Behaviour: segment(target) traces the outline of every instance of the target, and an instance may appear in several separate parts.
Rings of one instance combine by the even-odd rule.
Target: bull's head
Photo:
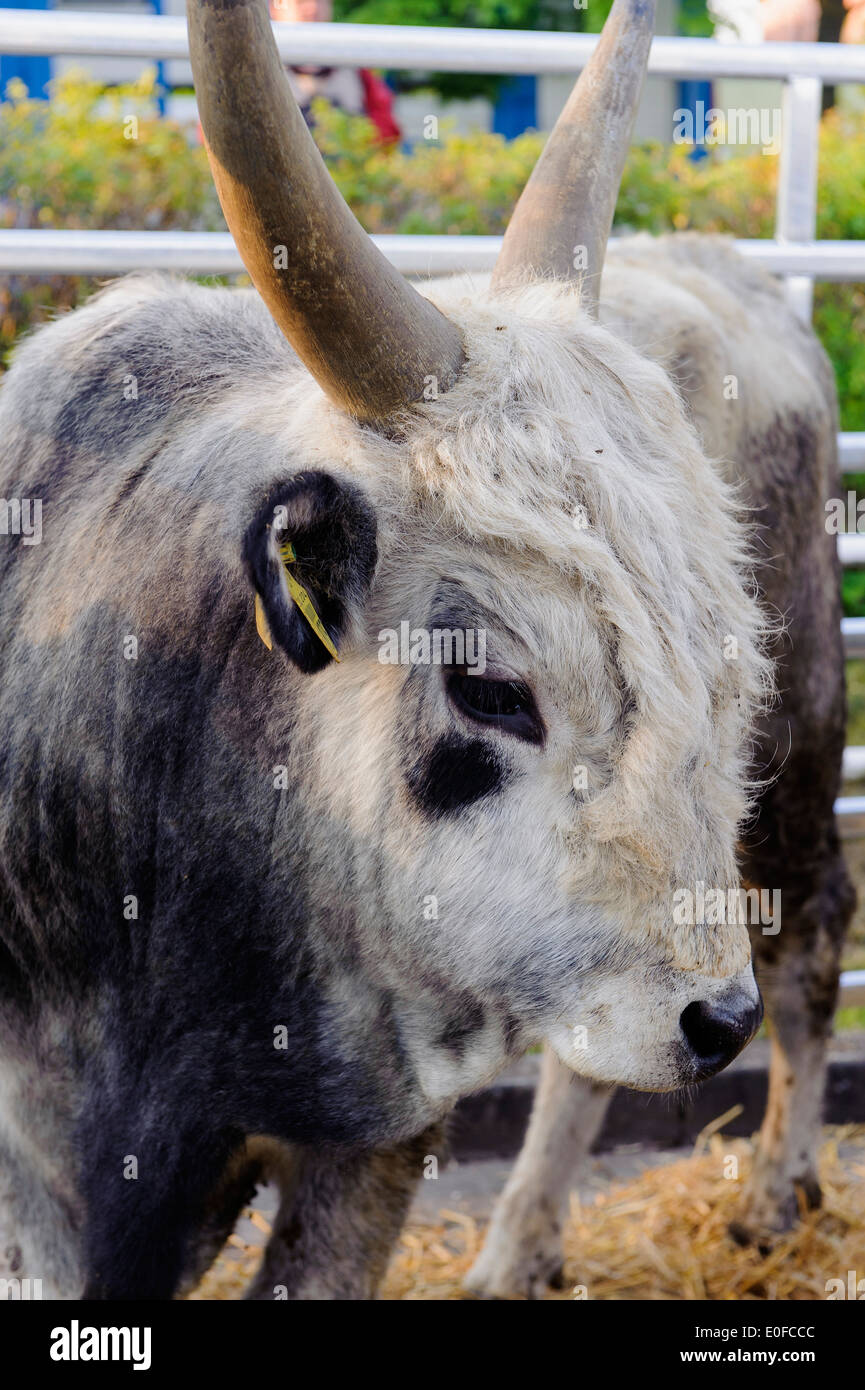
[[[735,834],[744,810],[748,728],[765,679],[758,613],[743,584],[744,546],[729,495],[701,448],[666,375],[595,321],[602,262],[653,28],[651,0],[616,0],[600,44],[559,120],[509,226],[490,290],[457,282],[419,294],[380,255],[338,194],[288,89],[263,0],[189,0],[191,53],[203,126],[224,213],[257,289],[306,368],[257,409],[254,428],[279,444],[285,466],[246,528],[245,559],[274,641],[293,661],[259,652],[292,712],[294,775],[303,783],[308,903],[336,957],[393,1000],[402,1043],[428,1094],[457,1095],[530,1041],[544,1038],[573,1069],[598,1079],[663,1090],[718,1070],[751,1036],[760,1015],[744,924],[688,920],[700,886],[736,889]],[[338,665],[292,599],[280,549],[286,541],[342,660]],[[436,662],[435,631],[469,633],[469,655],[442,647]]]

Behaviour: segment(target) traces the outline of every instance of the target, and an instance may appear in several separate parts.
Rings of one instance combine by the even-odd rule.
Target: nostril
[[[707,1077],[722,1069],[737,1055],[756,1032],[762,1018],[762,1003],[743,999],[742,1006],[737,1007],[738,1001],[716,1002],[698,1001],[687,1006],[681,1015],[680,1026],[695,1058],[699,1077]]]

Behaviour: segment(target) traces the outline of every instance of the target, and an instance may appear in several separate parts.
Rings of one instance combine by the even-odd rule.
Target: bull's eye
[[[494,727],[527,741],[538,744],[543,743],[545,730],[531,692],[524,683],[514,680],[495,680],[472,674],[463,666],[449,671],[446,677],[446,689],[451,702],[460,713],[477,723]]]

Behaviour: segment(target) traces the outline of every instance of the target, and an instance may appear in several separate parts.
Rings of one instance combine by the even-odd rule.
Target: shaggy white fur
[[[584,313],[572,288],[537,283],[491,299],[479,285],[460,279],[433,285],[430,297],[462,328],[469,356],[465,373],[447,394],[407,414],[402,437],[383,453],[381,439],[350,425],[320,398],[316,429],[326,414],[339,431],[339,448],[378,496],[382,523],[403,552],[425,545],[432,512],[442,549],[476,546],[497,557],[508,579],[497,600],[508,608],[515,583],[528,585],[531,622],[521,633],[559,686],[581,662],[600,704],[611,694],[608,725],[618,696],[627,709],[603,783],[590,788],[563,831],[570,850],[575,893],[599,897],[639,931],[663,941],[681,968],[728,976],[748,963],[747,934],[732,926],[675,927],[670,904],[676,887],[695,884],[736,885],[735,834],[748,808],[749,729],[770,688],[770,668],[761,651],[766,621],[750,594],[747,526],[719,467],[706,456],[666,373]],[[583,621],[556,625],[552,615],[571,598]],[[592,628],[603,640],[572,646]],[[532,581],[540,560],[546,577]]]

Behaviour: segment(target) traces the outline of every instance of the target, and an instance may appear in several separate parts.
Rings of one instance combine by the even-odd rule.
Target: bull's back
[[[127,882],[152,879],[160,836],[159,806],[180,798],[178,778],[207,756],[207,723],[238,635],[248,624],[250,609],[239,544],[246,516],[280,462],[270,436],[249,429],[285,380],[299,369],[293,354],[257,295],[182,284],[163,277],[129,277],[25,341],[0,389],[0,497],[40,502],[42,542],[13,534],[0,550],[0,934],[28,976],[43,978],[50,967],[61,982],[106,971],[105,951],[84,938],[115,918]],[[13,979],[11,967],[0,971],[0,995]],[[123,861],[132,845],[136,863]]]
[[[833,835],[832,806],[838,788],[845,730],[844,654],[840,633],[840,575],[835,536],[826,530],[826,500],[841,495],[836,436],[838,423],[834,372],[814,332],[794,315],[779,284],[720,239],[689,234],[659,238],[635,237],[610,245],[601,317],[665,367],[676,382],[708,452],[740,490],[753,526],[756,583],[776,630],[770,650],[776,663],[778,700],[763,724],[757,752],[757,774],[770,779],[751,838],[788,860],[822,855],[824,839]]]

